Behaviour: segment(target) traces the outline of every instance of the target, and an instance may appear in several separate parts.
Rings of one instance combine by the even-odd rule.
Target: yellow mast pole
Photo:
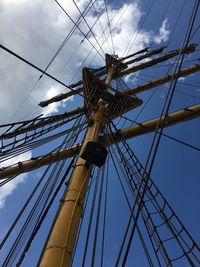
[[[104,104],[102,100],[100,100],[96,109],[91,117],[93,124],[88,126],[88,130],[84,139],[82,148],[77,161],[72,175],[70,184],[66,194],[62,202],[62,206],[60,210],[59,214],[54,225],[47,243],[39,265],[41,267],[66,267],[70,266],[72,255],[78,229],[82,214],[85,195],[87,191],[90,176],[92,167],[86,163],[86,161],[80,157],[82,150],[86,144],[90,141],[98,142],[99,134],[103,124],[103,118]],[[112,78],[113,71],[111,69],[106,80],[106,84],[109,84]]]

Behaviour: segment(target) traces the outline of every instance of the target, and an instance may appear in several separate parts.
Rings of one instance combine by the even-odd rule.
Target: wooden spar
[[[150,51],[149,50],[150,47],[147,47],[134,53],[122,58],[119,59],[121,60],[125,60],[132,57],[146,52],[147,53],[148,52],[152,52]]]
[[[161,119],[159,118],[144,122],[145,123],[135,125],[129,128],[125,128],[120,130],[116,133],[114,135],[114,139],[119,142],[122,138],[127,139],[128,139],[148,133],[153,132],[156,128],[160,119],[160,121],[159,129],[163,124],[164,118],[163,116]],[[177,111],[168,115],[165,122],[164,128],[175,125],[175,124],[191,120],[197,117],[200,117],[200,105],[196,105],[191,107],[185,108],[179,111]],[[108,136],[109,138],[109,134],[107,137],[103,137],[104,141]]]
[[[78,154],[81,148],[81,144],[78,145],[59,152],[55,152],[47,156],[42,156],[15,164],[16,165],[6,167],[0,169],[0,179],[4,179],[7,177],[17,174],[19,174],[33,170],[57,161],[71,157]],[[139,125],[135,125],[129,128],[125,128],[120,130],[119,132],[114,134],[115,139],[120,142],[121,138],[128,139],[149,133],[154,131],[159,120],[158,118],[143,123]],[[193,119],[200,116],[200,104],[195,106],[189,107],[175,112],[168,115],[167,120],[165,127],[169,127],[182,122]],[[107,142],[106,140],[109,135],[102,137],[102,142]]]
[[[46,118],[46,119],[33,123],[35,124],[28,125],[24,127],[20,127],[20,128],[15,130],[11,132],[9,132],[0,136],[0,140],[3,139],[8,139],[24,133],[37,129],[50,124],[69,118],[76,115],[82,114],[85,112],[85,108],[83,107],[81,107],[62,114],[61,114]]]
[[[170,59],[180,54],[185,54],[194,52],[196,47],[196,44],[191,44],[182,50],[179,49],[175,50],[172,51],[158,58],[156,58],[138,65],[132,67],[124,70],[122,71],[114,77],[115,79],[118,78],[122,77],[131,73],[138,72],[136,71],[142,70],[146,68],[151,67],[157,64]]]
[[[129,74],[143,69],[152,66],[156,64],[167,60],[180,54],[180,49],[176,49],[176,50],[171,51],[160,57],[141,64],[135,66],[127,69],[114,76],[113,79],[117,79],[118,78]],[[69,92],[62,94],[60,94],[50,99],[41,102],[38,104],[42,107],[44,107],[54,102],[57,102],[67,98],[73,95],[75,95],[82,92],[83,88],[79,87],[81,88],[74,89],[74,91]],[[138,58],[131,60],[127,62],[125,62],[126,64],[130,64],[140,60],[153,55],[157,53],[159,53],[163,51],[164,47],[154,50],[150,51],[146,54]],[[190,44],[189,46],[182,50],[182,54],[195,52],[194,51],[197,45],[193,44]],[[71,89],[81,85],[83,81],[79,81],[79,82],[70,85]],[[100,78],[101,76],[106,74],[108,72],[105,70],[101,71],[103,72],[97,73]]]
[[[14,175],[18,175],[22,173],[28,172],[39,168],[52,163],[77,155],[79,153],[81,145],[76,145],[76,146],[63,150],[56,152],[43,156],[35,157],[25,161],[19,162],[9,167],[3,168],[0,169],[0,179],[4,179],[5,178]]]
[[[166,47],[164,46],[162,47],[161,48],[150,51],[149,52],[145,54],[130,60],[125,62],[125,64],[129,65],[130,64],[134,64],[132,63],[138,62],[146,58],[150,57],[159,53],[162,53],[163,51]]]
[[[50,99],[43,101],[42,100],[39,104],[39,106],[44,107],[45,107],[52,103],[61,101],[62,100],[72,96],[76,94],[78,94],[82,92],[84,90],[81,88],[77,88],[76,90],[67,92],[67,93],[56,95],[58,96],[53,97]]]
[[[148,82],[144,84],[132,88],[127,91],[126,90],[126,94],[136,94],[140,93],[149,89],[151,89],[157,86],[159,86],[168,82],[172,80],[172,79],[176,79],[182,77],[187,76],[191,74],[200,70],[200,64],[197,64],[190,67],[183,69],[179,72],[175,73],[172,73],[166,76],[159,78],[156,79]]]
[[[114,75],[113,79],[116,79],[138,71],[142,70],[146,68],[151,67],[159,63],[163,62],[181,54],[186,54],[193,53],[195,50],[197,45],[193,43],[182,49],[179,49],[173,50],[163,55],[162,56],[148,61],[137,65],[119,72]],[[96,75],[99,77],[100,77],[106,74],[105,70],[101,72]],[[127,64],[126,62],[123,63]]]
[[[146,54],[140,56],[125,62],[123,62],[127,65],[134,64],[132,63],[138,62],[144,59],[152,56],[163,52],[163,51],[166,47],[164,46],[162,47],[160,47],[160,48],[149,51],[148,52],[149,47],[146,48],[142,50],[128,56],[127,57],[119,58],[118,61],[123,61],[134,56],[142,53],[147,52]],[[102,76],[102,75],[106,74],[106,67],[104,67],[106,66],[102,67],[98,69],[93,71],[93,73],[97,73],[98,76]],[[100,72],[98,71],[102,71],[101,70],[105,72]]]

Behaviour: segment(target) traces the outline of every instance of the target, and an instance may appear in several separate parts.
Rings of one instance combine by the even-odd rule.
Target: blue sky
[[[0,29],[1,33],[0,42],[42,68],[44,69],[73,25],[53,1],[36,1],[32,2],[24,0],[0,0]],[[152,49],[169,44],[165,51],[169,51],[181,46],[194,1],[175,0],[171,1],[152,1],[153,5],[147,0],[141,1],[125,1],[123,15],[118,17],[119,21],[113,32],[115,50],[120,58],[127,49],[127,44],[133,39],[130,53],[141,49],[151,43]],[[199,152],[193,150],[166,138],[162,137],[152,173],[152,177],[177,214],[196,241],[200,244],[199,224],[200,220],[199,209],[199,190],[200,186],[199,175]],[[11,121],[31,118],[42,113],[49,115],[63,112],[82,105],[82,99],[78,96],[66,102],[54,104],[43,110],[36,106],[38,102],[66,90],[45,77],[33,88],[40,74],[1,50],[0,57],[0,76],[1,80],[0,91],[1,100],[0,111],[2,115],[0,119],[1,124]],[[109,212],[108,233],[104,266],[113,266],[124,228],[128,218],[128,210],[111,163],[109,182],[108,210]],[[68,84],[77,81],[82,77],[80,67],[91,48],[85,39],[81,44],[83,36],[77,31],[58,56],[48,71],[52,74]],[[2,230],[0,236],[3,236],[20,208],[29,195],[31,190],[41,176],[44,168],[20,177],[25,181],[17,186],[17,182],[12,187],[17,187],[13,192],[8,186],[0,192],[1,199],[5,191],[9,192],[0,210],[1,217],[0,224]],[[165,129],[165,133],[196,146],[200,147],[200,130],[199,119],[197,119]],[[33,243],[22,266],[35,266],[45,239],[45,234],[59,201],[59,196],[56,200],[45,222]],[[167,84],[158,88],[148,105],[137,120],[141,122],[158,117],[169,85]],[[147,69],[129,77],[126,83],[131,87],[166,74],[170,68],[165,64],[170,64],[174,60],[162,63],[163,67]],[[149,134],[129,140],[130,145],[143,164],[146,160],[153,134]],[[199,74],[197,73],[180,80],[177,86],[177,90],[200,98],[199,86],[200,82]],[[133,261],[137,267],[147,267],[137,235],[133,242],[130,255],[126,266],[132,266]],[[186,107],[199,104],[199,99],[176,92],[173,99],[170,112]],[[61,143],[61,139],[50,146],[45,146],[22,156],[18,161],[35,156],[42,155]],[[59,1],[74,19],[78,19],[78,13],[72,1]],[[198,63],[199,53],[199,46],[194,54],[185,56],[184,67]],[[97,56],[92,60],[95,55],[94,50],[90,57],[83,65],[95,67],[103,64],[102,58]],[[121,1],[113,1],[109,8],[109,15],[111,16],[121,7]],[[80,266],[82,244],[84,241],[83,236],[79,243],[80,250],[75,261],[75,266]],[[154,90],[150,91],[138,95],[145,103]],[[128,113],[127,117],[134,120],[140,109],[140,107]],[[15,233],[2,252],[1,260],[2,260],[14,238]],[[92,24],[96,19],[93,13],[87,16],[87,20]],[[190,42],[198,42],[200,35],[198,30]],[[102,46],[104,51],[110,53],[109,47],[103,41]],[[94,28],[95,35],[99,36],[101,31],[100,26]],[[86,0],[77,1],[83,11]],[[195,29],[200,25],[199,13],[193,29]],[[103,1],[97,1],[99,12],[103,7]],[[185,1],[185,4],[177,24],[176,21]],[[82,24],[82,31],[87,32],[87,26]],[[131,2],[130,6],[125,9],[127,2]],[[111,47],[111,38],[107,39]],[[92,43],[95,40],[90,36]],[[102,25],[107,22],[102,20]],[[98,266],[98,258],[95,266]]]

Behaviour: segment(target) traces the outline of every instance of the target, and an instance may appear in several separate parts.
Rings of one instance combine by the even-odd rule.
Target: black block
[[[85,160],[89,163],[91,163],[99,167],[102,167],[104,164],[106,160],[107,154],[108,153],[106,148],[102,145],[99,144],[95,142],[89,141],[85,146],[80,156],[81,158]]]

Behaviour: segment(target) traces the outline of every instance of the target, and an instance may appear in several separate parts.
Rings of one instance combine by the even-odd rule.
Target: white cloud
[[[45,115],[43,116],[50,115],[59,111],[59,109],[60,103],[58,102],[54,102],[56,103],[52,103],[52,104],[47,106],[47,108],[45,108],[43,114]],[[59,94],[59,90],[57,88],[53,87],[51,87],[47,92],[46,97],[47,95],[47,99],[52,98],[54,96],[55,96]]]
[[[127,53],[132,53],[141,49],[145,47],[149,43],[151,38],[150,33],[146,31],[141,30],[138,34],[138,25],[143,14],[140,9],[137,3],[135,3],[130,5],[124,4],[121,9],[117,11],[117,16],[116,14],[116,10],[108,7],[108,15],[110,19],[110,22],[113,34],[112,35],[113,42],[114,44],[115,52],[120,58],[124,54],[124,50]],[[105,39],[104,39],[102,43],[104,49],[110,53],[110,48],[112,45],[111,37],[109,33],[109,29],[107,26],[106,36],[108,40],[110,45],[109,46]],[[108,24],[106,12],[104,12],[101,21],[103,28],[106,28],[107,22]],[[95,32],[97,36],[101,36],[100,35],[102,31],[99,25],[98,27],[95,28]]]
[[[131,82],[132,86],[134,86],[138,81],[138,79],[139,73],[134,73],[136,74],[131,74],[127,75],[124,79],[125,82],[127,83]]]
[[[162,42],[166,42],[168,40],[170,32],[169,29],[169,25],[167,17],[162,23],[161,28],[160,26],[159,32],[157,36],[155,36],[154,41],[158,44],[160,44]]]
[[[182,77],[178,78],[178,81],[184,82],[186,79],[186,77]]]
[[[8,183],[0,187],[0,209],[4,207],[7,197],[11,195],[16,188],[17,188],[19,184],[24,183],[28,176],[26,173],[18,176],[12,180]],[[12,159],[5,161],[2,165],[1,163],[0,167],[5,167],[11,165],[15,164],[14,163],[23,161],[30,158],[32,154],[31,152],[27,152],[23,154]],[[3,181],[2,179],[1,181]]]
[[[74,97],[75,96],[73,96],[66,98],[61,101],[53,103],[47,106],[43,111],[43,116],[49,116],[53,114],[58,112],[60,107],[62,106],[63,108],[65,107],[67,102],[69,101],[73,101]],[[63,93],[63,89],[61,87],[57,86],[54,86],[50,87],[46,94],[45,99],[49,99],[62,93]]]

